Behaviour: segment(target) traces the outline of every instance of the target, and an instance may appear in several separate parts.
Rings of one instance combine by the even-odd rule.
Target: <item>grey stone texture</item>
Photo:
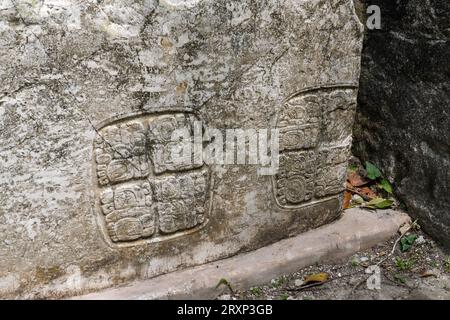
[[[362,57],[362,68],[357,113],[354,132],[354,153],[366,160],[371,160],[379,166],[395,185],[396,194],[404,203],[409,214],[420,222],[424,230],[446,247],[450,248],[450,75],[450,2],[445,0],[422,1],[418,0],[404,1],[377,0],[371,1],[362,1],[366,5],[379,5],[381,12],[382,29],[367,31]]]
[[[58,297],[84,293],[205,263],[255,249],[328,223],[339,217],[356,102],[363,28],[355,13],[352,1],[239,0],[81,1],[48,1],[2,0],[0,8],[0,297]],[[176,143],[171,134],[178,128],[192,125],[200,119],[206,127],[223,130],[237,128],[280,128],[280,168],[276,176],[260,176],[255,165],[218,165],[195,162],[191,165],[175,163],[167,150]]]

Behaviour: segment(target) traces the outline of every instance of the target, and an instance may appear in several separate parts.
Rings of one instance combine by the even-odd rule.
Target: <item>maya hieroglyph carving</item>
[[[287,100],[277,115],[276,125],[280,130],[280,169],[273,179],[273,184],[276,201],[282,207],[302,206],[338,194],[344,190],[347,163],[351,140],[351,133],[354,111],[356,104],[354,97],[355,87],[350,85],[341,86],[326,86],[302,91]]]
[[[156,241],[182,234],[187,230],[198,229],[207,222],[206,216],[209,182],[209,173],[206,167],[196,161],[174,161],[172,150],[180,141],[172,141],[172,133],[179,128],[192,128],[193,123],[199,119],[191,113],[166,113],[141,116],[114,122],[100,129],[94,145],[95,149],[96,174],[98,187],[97,199],[108,238],[113,242],[127,242],[145,238]]]
[[[176,112],[163,114],[144,115],[113,122],[101,128],[95,142],[96,182],[99,186],[98,201],[107,236],[113,242],[131,242],[141,239],[156,241],[197,230],[206,223],[206,216],[210,173],[202,162],[195,161],[193,152],[189,154],[187,161],[172,160],[174,148],[185,142],[174,141],[173,134],[176,129],[189,128],[193,131],[194,122],[199,120],[193,113]],[[354,96],[355,87],[351,85],[337,85],[303,90],[287,100],[277,114],[275,127],[280,130],[280,169],[273,177],[273,191],[277,205],[283,208],[295,208],[326,200],[342,192],[344,188],[346,164],[349,155],[351,127],[355,105]]]

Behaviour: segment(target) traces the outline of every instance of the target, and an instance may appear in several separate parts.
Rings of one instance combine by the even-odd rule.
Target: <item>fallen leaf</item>
[[[358,192],[364,196],[365,196],[371,200],[372,199],[377,198],[377,194],[371,189],[368,187],[365,187],[357,189]]]
[[[230,283],[224,278],[221,278],[216,286],[216,289],[220,287],[221,286],[226,286],[233,294],[233,290]]]
[[[380,183],[380,188],[384,190],[389,193],[392,193],[393,191],[393,189],[390,183],[387,179],[382,179]]]
[[[350,172],[347,177],[348,182],[354,187],[360,187],[365,185],[369,183],[370,181],[362,177],[356,172]]]
[[[423,271],[420,276],[421,278],[436,277],[437,277],[437,275],[431,271],[427,270],[425,271]]]
[[[328,275],[327,273],[323,272],[321,273],[313,274],[306,277],[302,285],[303,286],[314,284],[321,284],[327,281],[329,276]]]
[[[367,161],[366,160],[365,166],[367,174],[367,177],[372,180],[375,180],[381,176],[381,172],[380,171],[376,166],[371,163]]]
[[[418,237],[414,234],[410,234],[401,238],[400,243],[400,248],[401,252],[404,252],[409,251],[417,238]]]
[[[343,209],[345,209],[349,208],[351,199],[352,199],[352,193],[351,193],[347,191],[345,191],[344,194],[343,205]]]
[[[381,198],[375,198],[363,205],[363,207],[373,209],[385,209],[391,207],[393,203],[393,200]]]
[[[356,194],[352,196],[351,203],[356,205],[360,205],[364,203],[364,199],[359,195]]]

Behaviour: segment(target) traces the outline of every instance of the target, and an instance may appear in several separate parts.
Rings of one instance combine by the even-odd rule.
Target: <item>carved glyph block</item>
[[[205,208],[208,173],[204,170],[188,173],[157,180],[155,187],[155,195],[158,202],[159,228],[162,233],[171,233],[180,230],[191,228],[204,221]]]
[[[193,153],[189,159],[171,159],[172,154],[190,141],[180,141],[173,138],[174,130],[192,130],[194,121],[199,119],[193,114],[188,112],[168,113],[143,115],[112,122],[99,130],[94,145],[96,182],[100,215],[103,222],[106,237],[113,243],[133,244],[140,240],[149,241],[160,241],[197,230],[207,223],[207,213],[209,198],[210,173],[206,165],[193,161]]]
[[[338,85],[304,90],[289,98],[280,109],[276,119],[276,127],[280,129],[280,170],[273,178],[274,195],[278,205],[285,208],[299,207],[325,200],[340,193],[344,190],[347,162],[349,155],[353,117],[355,106],[355,87],[350,85]]]
[[[136,178],[146,177],[149,173],[148,157],[145,150],[146,142],[146,135],[144,125],[138,122],[127,122],[127,123],[110,126],[102,129],[95,141],[95,158],[97,165],[97,173],[99,184],[104,185],[118,183],[130,180]]]

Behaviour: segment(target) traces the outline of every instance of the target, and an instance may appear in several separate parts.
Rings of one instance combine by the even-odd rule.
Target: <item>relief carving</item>
[[[136,178],[146,177],[149,173],[150,169],[146,152],[146,137],[143,123],[133,122],[108,127],[103,129],[100,136],[95,139],[95,157],[97,165],[97,176],[100,184],[105,185],[123,182]]]
[[[152,242],[161,241],[169,237],[180,236],[197,230],[207,223],[207,211],[209,204],[210,173],[206,165],[199,163],[172,161],[171,154],[184,141],[172,141],[172,133],[178,129],[192,130],[193,122],[199,119],[191,112],[178,112],[137,116],[130,120],[126,119],[110,123],[98,130],[99,135],[94,142],[94,149],[97,195],[100,213],[108,239],[113,243],[134,244],[140,239]]]
[[[157,181],[155,188],[155,196],[158,201],[158,214],[160,218],[159,225],[160,231],[164,233],[171,233],[179,230],[188,229],[202,223],[204,220],[205,209],[204,204],[206,200],[207,180],[207,171],[194,172],[196,173],[181,174],[176,177],[171,177]]]
[[[201,167],[203,165],[197,165],[192,161],[179,161],[175,162],[171,157],[173,151],[181,141],[172,141],[171,137],[174,130],[182,128],[192,133],[193,127],[193,123],[195,120],[192,115],[180,114],[174,115],[166,115],[150,121],[149,126],[149,139],[151,146],[151,154],[154,165],[154,169],[157,174],[169,171],[189,170]],[[192,160],[193,154],[191,152],[190,159],[185,160]]]
[[[278,200],[281,205],[296,204],[302,203],[312,199],[314,187],[314,174],[316,170],[316,156],[314,152],[308,151],[300,151],[298,152],[288,152],[280,154],[280,167],[276,177],[276,195]]]
[[[352,85],[338,85],[309,89],[305,90],[288,99],[280,109],[275,120],[275,125],[280,131],[280,167],[278,172],[272,179],[274,194],[277,204],[282,207],[288,208],[299,207],[324,200],[337,195],[344,190],[347,164],[350,153],[350,141],[353,119],[354,109],[356,105],[356,87]]]

